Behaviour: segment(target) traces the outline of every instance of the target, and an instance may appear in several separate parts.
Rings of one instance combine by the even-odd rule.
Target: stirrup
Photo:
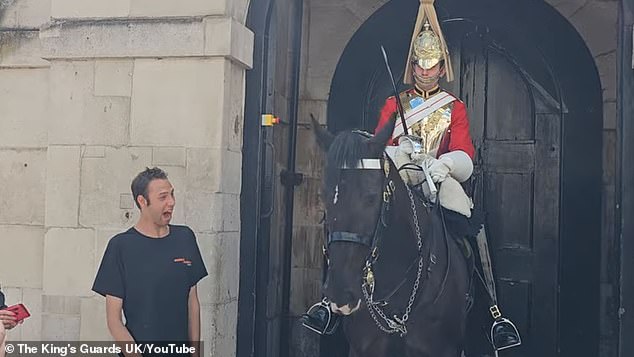
[[[334,333],[340,322],[339,316],[335,315],[331,312],[328,300],[325,297],[323,300],[311,306],[306,313],[301,316],[300,320],[303,326],[321,335],[330,335]]]
[[[495,351],[498,351],[517,346],[521,345],[521,338],[519,332],[516,327],[511,321],[506,318],[498,317],[494,322],[491,328],[491,340]]]

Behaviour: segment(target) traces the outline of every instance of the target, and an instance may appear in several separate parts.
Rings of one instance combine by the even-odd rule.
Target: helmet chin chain
[[[419,76],[414,73],[414,76],[415,86],[420,89],[423,89],[423,87],[427,87],[429,88],[433,87],[437,84],[440,79],[440,73],[439,73],[432,77],[423,78],[422,76]]]

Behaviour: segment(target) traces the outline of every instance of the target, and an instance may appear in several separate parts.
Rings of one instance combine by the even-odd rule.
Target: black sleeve
[[[123,299],[125,295],[125,291],[123,281],[123,267],[119,250],[119,246],[114,237],[109,242],[103,257],[93,285],[92,290],[103,296],[110,295],[118,297]]]
[[[195,234],[190,230],[191,234],[192,254],[191,261],[192,259],[192,272],[190,275],[190,288],[197,284],[200,280],[208,275],[204,262],[202,258]]]

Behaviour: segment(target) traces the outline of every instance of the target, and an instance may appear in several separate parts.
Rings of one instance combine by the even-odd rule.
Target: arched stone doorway
[[[545,3],[530,1],[443,1],[439,9],[452,51],[457,80],[447,88],[465,100],[470,114],[472,134],[478,150],[477,167],[477,200],[483,204],[486,210],[502,305],[521,327],[526,343],[520,348],[505,354],[511,356],[598,355],[599,278],[601,209],[602,92],[598,74],[591,55],[582,39],[567,21]],[[328,101],[328,126],[334,131],[355,127],[374,129],[378,108],[391,92],[378,47],[383,43],[390,54],[393,73],[401,76],[418,1],[393,0],[374,13],[354,34],[341,55],[331,83]]]

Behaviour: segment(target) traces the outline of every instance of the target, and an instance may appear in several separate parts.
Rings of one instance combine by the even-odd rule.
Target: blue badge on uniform
[[[424,103],[424,99],[421,97],[413,97],[409,102],[411,108],[413,109],[423,104]]]

